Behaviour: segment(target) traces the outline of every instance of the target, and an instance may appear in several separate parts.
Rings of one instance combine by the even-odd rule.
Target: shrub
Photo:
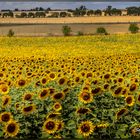
[[[138,25],[136,23],[132,23],[131,25],[130,23],[129,30],[131,33],[138,33],[139,29]]]
[[[63,26],[62,31],[64,35],[65,36],[69,36],[71,32],[71,27],[67,26]]]
[[[78,31],[77,34],[79,36],[81,36],[85,34],[81,31]]]
[[[14,36],[14,32],[11,28],[8,32],[7,36],[10,37]]]
[[[104,27],[101,27],[97,28],[96,34],[97,33],[98,34],[102,34],[107,35],[108,34],[105,28]]]

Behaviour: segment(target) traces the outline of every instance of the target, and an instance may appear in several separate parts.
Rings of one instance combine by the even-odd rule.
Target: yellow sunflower
[[[58,122],[56,120],[50,119],[48,119],[44,122],[43,127],[43,131],[45,131],[47,133],[52,134],[56,132],[58,128]]]
[[[60,103],[58,102],[57,102],[53,105],[53,109],[56,111],[58,111],[62,110],[62,107]]]
[[[86,104],[87,103],[91,103],[93,100],[93,95],[91,93],[85,91],[81,92],[78,96],[78,99],[82,102]]]
[[[8,94],[9,92],[9,86],[5,84],[1,84],[3,85],[0,85],[0,93],[4,94]]]
[[[93,133],[93,132],[95,128],[95,127],[92,123],[91,121],[85,121],[83,122],[79,125],[78,130],[77,130],[79,134],[84,135],[82,136],[86,137]]]
[[[128,106],[133,106],[135,102],[134,96],[133,95],[130,95],[126,96],[125,100]]]
[[[28,101],[31,101],[33,96],[33,93],[25,93],[23,96],[23,100],[26,101],[24,100]]]
[[[4,112],[0,114],[0,122],[2,122],[6,123],[10,121],[13,117],[10,112]]]
[[[17,135],[19,131],[19,125],[16,121],[12,120],[10,121],[5,125],[4,130],[6,136],[13,137]]]

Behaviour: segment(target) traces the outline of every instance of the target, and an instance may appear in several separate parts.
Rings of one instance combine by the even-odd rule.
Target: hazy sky
[[[81,5],[85,5],[87,8],[92,9],[103,9],[107,7],[109,5],[111,5],[116,8],[125,8],[129,6],[140,6],[140,2],[0,2],[0,10],[3,9],[16,9],[14,8],[23,9],[29,9],[33,8],[38,7],[48,8],[49,7],[53,9],[66,9],[70,8],[71,9],[75,9],[75,8],[80,6]]]

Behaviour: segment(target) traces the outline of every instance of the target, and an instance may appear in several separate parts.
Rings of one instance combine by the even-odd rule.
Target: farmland
[[[140,129],[140,84],[139,86],[140,78],[140,46],[140,34],[134,35],[119,35],[67,37],[26,37],[0,37],[0,121],[0,137],[3,138],[11,137],[18,138],[88,138],[137,138],[140,136],[137,130]]]

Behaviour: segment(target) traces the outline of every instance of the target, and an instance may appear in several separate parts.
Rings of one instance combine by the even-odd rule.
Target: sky
[[[89,9],[104,9],[109,5],[113,6],[111,7],[119,8],[123,9],[130,6],[140,6],[140,2],[5,2],[0,1],[0,10],[5,9],[10,9],[12,10],[16,8],[21,9],[19,10],[25,9],[29,9],[37,7],[41,7],[46,8],[50,7],[52,9],[74,9],[82,5],[84,5]]]

